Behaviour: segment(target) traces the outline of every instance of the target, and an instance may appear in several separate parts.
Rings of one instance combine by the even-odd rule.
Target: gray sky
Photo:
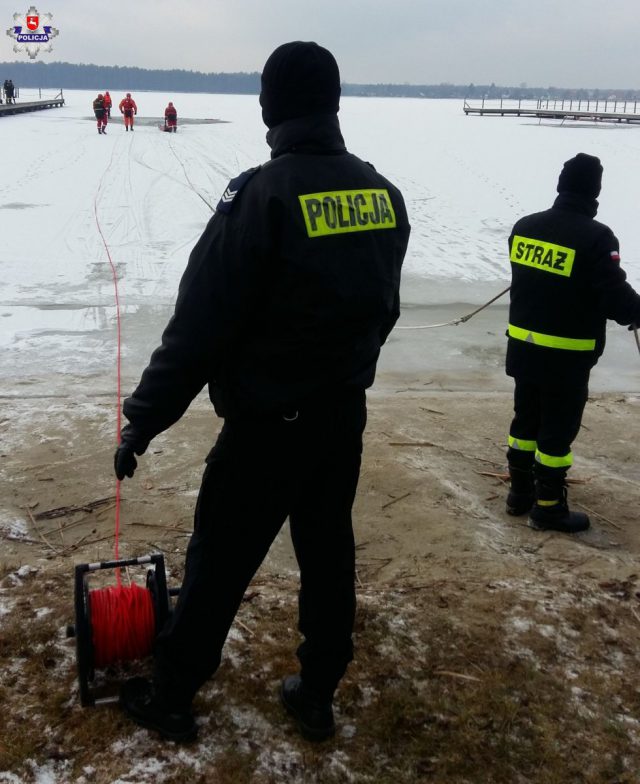
[[[333,51],[338,61],[343,81],[355,83],[380,82],[431,84],[439,82],[578,87],[640,88],[640,6],[637,0],[419,0],[193,0],[103,0],[99,3],[76,0],[37,0],[33,3],[40,13],[53,13],[53,24],[60,31],[52,53],[38,56],[40,60],[156,68],[183,68],[209,72],[260,71],[269,53],[278,45],[289,40],[314,40]],[[25,13],[32,2],[5,0],[1,17],[0,60],[29,59],[12,51],[12,40],[3,33],[13,22],[13,12]]]

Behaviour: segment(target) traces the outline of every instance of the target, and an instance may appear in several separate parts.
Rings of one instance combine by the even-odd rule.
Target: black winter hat
[[[571,192],[580,194],[589,198],[597,198],[600,192],[603,169],[599,158],[583,153],[578,153],[575,157],[565,162],[559,177],[557,188],[557,192]]]
[[[313,42],[296,41],[281,45],[270,55],[264,67],[261,77],[260,103],[265,124],[271,128],[286,120],[318,113],[337,113],[339,109],[339,100],[341,91],[338,65],[333,55],[326,49]]]

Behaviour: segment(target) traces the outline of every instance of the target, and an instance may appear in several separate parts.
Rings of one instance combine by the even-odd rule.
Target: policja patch
[[[230,214],[234,200],[244,186],[261,167],[259,166],[248,169],[230,181],[226,189],[216,207],[216,211],[225,214]]]
[[[305,194],[300,194],[299,198],[309,238],[358,231],[366,231],[396,227],[396,218],[389,194],[387,189],[366,189]]]

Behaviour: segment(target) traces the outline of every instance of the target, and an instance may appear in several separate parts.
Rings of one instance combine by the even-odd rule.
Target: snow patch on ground
[[[9,539],[23,539],[28,538],[28,528],[25,520],[16,517],[10,513],[0,513],[0,532]]]

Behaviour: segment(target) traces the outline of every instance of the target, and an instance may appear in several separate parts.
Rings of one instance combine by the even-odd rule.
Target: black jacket
[[[506,371],[508,375],[540,381],[557,379],[561,383],[584,384],[604,349],[607,318],[622,324],[640,323],[640,297],[629,284],[620,265],[618,240],[607,226],[593,219],[597,211],[598,202],[570,193],[560,193],[551,209],[524,217],[514,225],[509,241],[512,276]]]
[[[104,116],[105,108],[103,99],[97,97],[93,102],[93,108],[95,115],[97,119],[102,119]]]
[[[402,196],[396,188],[369,165],[346,151],[336,115],[321,115],[288,121],[270,130],[266,138],[272,148],[272,160],[232,180],[191,256],[180,284],[175,311],[133,395],[125,400],[124,413],[131,424],[123,430],[124,439],[140,447],[179,419],[206,383],[217,413],[222,417],[257,416],[288,411],[346,388],[366,388],[373,383],[379,352],[399,315],[400,273],[410,230]]]

